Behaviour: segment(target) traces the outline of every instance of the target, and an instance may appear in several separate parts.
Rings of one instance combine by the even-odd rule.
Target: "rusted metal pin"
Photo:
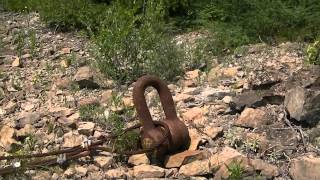
[[[160,99],[166,118],[160,122],[165,124],[169,129],[169,134],[166,141],[163,142],[157,149],[155,155],[156,159],[160,162],[163,162],[165,154],[171,154],[185,150],[189,146],[190,142],[190,138],[188,130],[186,126],[183,122],[178,119],[172,96],[166,84],[156,76],[145,75],[147,76],[143,76],[137,80],[134,86],[133,93],[133,99],[135,107],[137,111],[138,116],[142,124],[142,129],[141,134],[142,138],[141,140],[143,148],[148,148],[155,144],[159,143],[164,136],[164,132],[163,127],[160,126],[153,123],[152,118],[145,99],[144,93],[147,87],[151,86],[155,88],[159,95]]]

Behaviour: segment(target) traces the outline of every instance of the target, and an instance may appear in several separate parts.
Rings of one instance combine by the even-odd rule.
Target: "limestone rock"
[[[230,104],[230,107],[235,110],[239,112],[240,112],[246,107],[250,108],[254,108],[264,106],[268,104],[280,105],[283,103],[284,99],[284,97],[273,92],[268,90],[262,90],[258,91],[250,90],[251,91],[247,91],[235,97]]]
[[[234,96],[235,94],[235,92],[234,92],[229,89],[210,88],[206,88],[201,92],[201,96],[206,102],[210,102],[216,100],[221,100],[226,96]]]
[[[78,103],[79,106],[94,105],[98,105],[99,103],[98,99],[93,97],[88,97],[90,98],[85,98],[81,99]]]
[[[64,59],[60,61],[60,66],[64,68],[68,68],[70,66],[70,62],[68,60]]]
[[[133,107],[134,106],[133,101],[134,100],[130,97],[125,97],[123,98],[122,99],[123,105],[126,107]]]
[[[35,104],[28,102],[21,104],[21,109],[23,109],[25,111],[31,111],[35,108]]]
[[[18,137],[25,137],[29,135],[34,134],[35,130],[35,129],[32,125],[28,124],[27,124],[21,129],[17,130],[16,135]]]
[[[168,168],[173,168],[182,166],[182,165],[190,163],[196,160],[201,160],[205,158],[206,156],[204,152],[202,151],[196,151],[188,150],[186,151],[172,155],[168,156],[165,162],[165,167]]]
[[[99,88],[99,85],[95,82],[94,81],[94,74],[90,67],[86,66],[82,67],[80,67],[77,72],[74,78],[75,82],[77,82],[80,88],[87,88],[94,89]]]
[[[121,168],[113,169],[109,170],[105,173],[106,177],[107,178],[118,179],[127,177],[126,176],[126,172],[123,168],[119,167]]]
[[[60,117],[67,117],[74,113],[74,110],[70,108],[63,107],[59,107],[60,106],[56,107],[51,107],[49,110],[50,115],[57,118]]]
[[[239,69],[239,67],[231,67],[223,68],[220,66],[218,66],[211,69],[208,74],[208,80],[209,84],[213,86],[217,86],[220,79],[232,79],[236,77],[238,73]]]
[[[228,104],[232,102],[232,97],[230,96],[226,96],[221,100],[225,103]]]
[[[55,82],[55,86],[60,89],[66,89],[70,87],[72,82],[69,78],[60,78],[62,79],[57,79]]]
[[[103,169],[105,169],[111,166],[114,161],[112,157],[106,156],[96,156],[95,158],[94,156],[94,161],[97,166]]]
[[[33,125],[40,120],[42,115],[40,113],[36,112],[21,112],[18,116],[15,122],[15,127],[19,128],[23,128],[26,124],[30,124]]]
[[[111,90],[107,90],[103,92],[101,96],[100,103],[103,104],[108,104],[111,100],[113,93],[113,91]]]
[[[81,145],[85,138],[81,135],[76,134],[72,132],[70,132],[63,135],[63,144],[62,146],[66,148],[68,147],[72,147],[76,146]]]
[[[269,118],[267,118],[266,113],[265,111],[259,109],[247,108],[241,113],[241,114],[239,118],[235,121],[235,125],[241,126],[243,127],[256,128],[269,124]]]
[[[139,178],[160,178],[165,176],[165,170],[162,168],[157,166],[149,165],[141,165],[137,166],[134,166],[133,171],[133,173],[134,177]]]
[[[76,171],[77,175],[81,177],[86,176],[88,170],[87,169],[87,168],[80,166],[76,166],[75,169],[75,173]]]
[[[224,163],[228,160],[239,156],[243,156],[243,155],[234,149],[229,147],[225,147],[220,153],[214,154],[214,155],[210,157],[209,161],[210,161],[211,168],[217,169]]]
[[[135,165],[135,166],[143,164],[150,164],[150,161],[146,155],[147,154],[135,154],[137,155],[133,155],[129,157],[128,163],[131,164]]]
[[[8,114],[14,112],[17,107],[18,107],[17,103],[13,101],[9,101],[4,108],[6,114]]]
[[[303,156],[305,157],[298,158],[291,161],[290,166],[289,172],[291,177],[295,180],[312,179],[316,179],[320,177],[320,170],[319,172],[320,166],[320,158],[309,156]]]
[[[70,178],[71,177],[76,173],[74,168],[69,168],[64,172],[64,176]]]
[[[203,110],[202,109],[198,107],[194,107],[194,108],[189,109],[184,113],[182,115],[182,119],[185,121],[189,121],[191,122],[203,124],[203,123],[205,120],[205,118],[203,114]]]
[[[79,113],[75,113],[67,117],[60,117],[57,121],[61,124],[65,126],[66,126],[70,127],[74,129],[76,128],[76,124],[79,120],[80,119],[80,115]]]
[[[188,150],[197,150],[199,143],[200,143],[202,138],[200,134],[198,133],[196,129],[189,129],[190,142],[190,146],[189,146]]]
[[[19,145],[19,143],[14,139],[15,135],[15,129],[12,128],[8,126],[3,126],[0,131],[0,146],[4,148],[6,151],[10,151],[13,147],[15,145]]]
[[[221,132],[222,134],[223,128],[221,127],[215,127],[210,126],[206,127],[204,131],[206,135],[207,135],[212,139],[216,138]]]
[[[210,162],[209,160],[196,160],[198,161],[194,161],[188,164],[182,165],[179,171],[179,174],[186,176],[194,176],[205,175],[211,173]]]
[[[186,72],[185,75],[187,79],[194,79],[198,77],[199,77],[200,73],[200,70],[196,69],[196,70]]]
[[[70,54],[71,52],[71,48],[66,47],[61,49],[61,54]]]
[[[95,123],[91,122],[79,122],[78,128],[78,132],[81,134],[83,134],[89,136],[93,134],[94,128],[95,127]]]
[[[320,89],[318,90],[307,89],[302,87],[296,87],[291,89],[286,93],[285,98],[285,106],[291,118],[293,118],[297,120],[297,121],[306,122],[310,124],[315,124],[319,122],[320,120]]]
[[[20,61],[19,57],[16,57],[12,63],[12,67],[21,67],[22,65],[21,61]]]

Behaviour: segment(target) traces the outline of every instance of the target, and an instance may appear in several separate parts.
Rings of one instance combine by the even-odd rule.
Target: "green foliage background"
[[[95,45],[94,52],[97,60],[96,65],[105,75],[121,83],[130,82],[142,74],[156,74],[167,80],[172,80],[183,72],[183,68],[188,64],[185,54],[172,41],[172,35],[177,33],[195,30],[204,30],[210,33],[201,44],[201,50],[196,52],[205,53],[215,55],[224,55],[231,52],[237,47],[251,43],[264,42],[274,44],[286,41],[292,41],[313,42],[320,34],[320,0],[314,0],[200,0],[137,0],[131,1],[121,0],[3,0],[1,3],[6,10],[23,12],[38,11],[42,20],[49,26],[62,31],[75,30],[85,31]],[[203,62],[196,60],[197,64],[190,67],[197,68],[200,63],[208,63],[205,58]]]

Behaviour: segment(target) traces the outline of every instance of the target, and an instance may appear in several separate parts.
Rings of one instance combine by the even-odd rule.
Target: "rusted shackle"
[[[134,104],[138,114],[138,116],[142,124],[141,139],[142,137],[142,148],[149,148],[156,144],[161,143],[165,135],[163,127],[159,124],[164,123],[169,130],[169,134],[166,140],[157,148],[156,153],[156,158],[161,161],[166,154],[170,154],[184,150],[188,147],[190,143],[190,139],[188,130],[186,126],[183,122],[178,119],[172,96],[165,82],[164,82],[157,77],[149,75],[146,75],[139,78],[136,82],[134,86],[133,93],[133,98]],[[166,118],[158,123],[154,123],[147,105],[144,93],[147,87],[153,86],[157,91],[159,95],[160,99]]]

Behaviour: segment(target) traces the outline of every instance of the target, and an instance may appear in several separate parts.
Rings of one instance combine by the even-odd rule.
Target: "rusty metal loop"
[[[147,75],[138,79],[135,83],[133,91],[133,101],[140,119],[144,128],[149,129],[155,128],[150,112],[146,103],[146,101],[144,93],[147,87],[151,86],[155,88],[157,91],[159,95],[160,99],[166,118],[167,119],[177,119],[177,117],[173,99],[169,90],[167,86],[162,80],[155,76]]]

